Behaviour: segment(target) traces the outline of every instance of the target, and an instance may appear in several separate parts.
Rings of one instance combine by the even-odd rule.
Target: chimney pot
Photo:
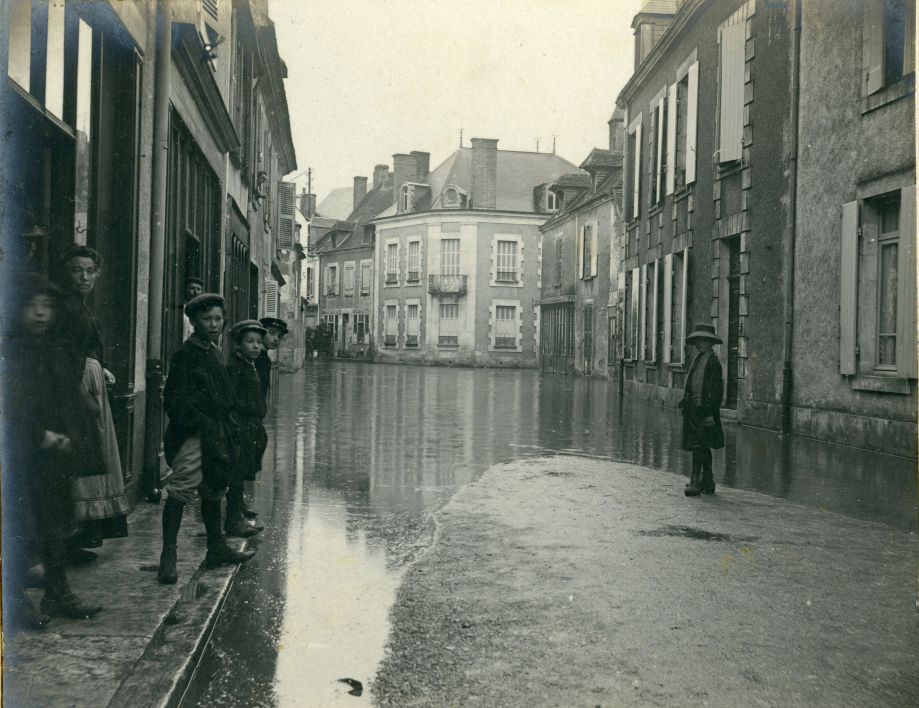
[[[373,174],[373,188],[381,187],[383,184],[388,173],[388,166],[384,164],[379,164],[375,166]]]
[[[429,174],[430,154],[426,152],[412,151],[411,154],[415,159],[416,163],[416,177],[419,182],[423,180]]]

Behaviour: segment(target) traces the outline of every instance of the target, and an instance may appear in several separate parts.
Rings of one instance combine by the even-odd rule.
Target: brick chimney
[[[421,182],[429,174],[430,154],[426,152],[412,151],[411,154],[415,159],[416,163],[416,181]]]
[[[471,142],[472,148],[473,174],[472,187],[472,209],[496,209],[497,146],[498,139],[489,139],[473,138]]]
[[[405,183],[416,181],[416,159],[414,155],[406,154],[393,154],[394,172],[394,178],[393,182],[394,194],[394,202],[398,203],[399,195],[401,188]]]
[[[617,107],[608,123],[609,127],[609,150],[615,154],[624,155],[624,111]]]
[[[382,186],[388,174],[388,166],[384,164],[380,164],[375,166],[373,174],[373,182],[372,187],[375,188]]]
[[[306,189],[304,188],[298,198],[299,200],[299,211],[307,218],[311,218],[314,213],[315,215],[316,207],[316,194],[307,194]]]
[[[367,194],[367,189],[368,177],[356,176],[354,177],[353,196],[353,209],[356,209]]]

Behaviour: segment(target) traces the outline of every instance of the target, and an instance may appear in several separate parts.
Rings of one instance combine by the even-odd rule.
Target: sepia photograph
[[[2,706],[15,708],[913,708],[919,700],[919,349],[917,329],[916,1],[905,0],[0,0],[0,60],[7,67],[0,103],[0,513],[2,521]]]

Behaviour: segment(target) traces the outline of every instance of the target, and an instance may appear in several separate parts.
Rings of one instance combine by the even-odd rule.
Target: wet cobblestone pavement
[[[183,706],[371,706],[373,698],[368,686],[384,653],[390,609],[407,563],[430,545],[435,531],[431,515],[458,490],[497,464],[558,453],[634,463],[669,474],[688,474],[688,455],[679,451],[680,415],[627,397],[621,403],[612,382],[549,376],[530,371],[383,366],[343,362],[315,362],[296,374],[283,376],[268,421],[270,442],[260,478],[249,495],[267,529],[250,543],[259,555],[241,569]],[[773,432],[726,425],[726,449],[715,453],[715,480],[720,485],[759,492],[907,532],[916,532],[916,462],[797,438],[785,443]],[[366,690],[356,697],[342,678],[361,680]]]

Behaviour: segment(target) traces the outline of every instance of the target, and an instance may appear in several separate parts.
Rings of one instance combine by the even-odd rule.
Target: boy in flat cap
[[[712,351],[713,344],[723,344],[712,325],[701,324],[685,339],[699,350],[690,366],[686,379],[683,399],[679,406],[683,416],[683,449],[692,452],[692,469],[690,481],[684,492],[688,496],[697,496],[701,493],[715,493],[713,474],[711,449],[724,448],[724,437],[720,417],[720,407],[723,395],[723,383],[722,368],[717,356]]]
[[[233,471],[228,489],[225,528],[226,535],[249,537],[263,530],[263,526],[246,522],[245,512],[250,511],[244,501],[244,481],[253,481],[261,467],[261,460],[267,445],[267,436],[263,423],[267,410],[267,405],[261,382],[255,367],[255,362],[262,352],[262,343],[266,330],[257,320],[244,320],[234,325],[229,332],[235,349],[227,364],[227,372],[236,403],[236,418],[241,427],[241,448],[238,462]]]
[[[184,286],[184,300],[186,307],[196,297],[202,294],[203,290],[203,279],[193,276],[185,277]],[[194,330],[186,309],[183,313],[183,333],[182,342],[187,341]]]
[[[254,551],[234,551],[227,543],[221,529],[221,499],[228,485],[231,470],[238,455],[238,427],[233,418],[235,402],[217,341],[224,327],[224,299],[218,294],[206,293],[196,297],[187,304],[186,311],[194,327],[194,333],[172,357],[164,392],[164,406],[170,420],[164,435],[165,458],[172,471],[163,484],[168,496],[163,511],[163,547],[157,576],[161,583],[170,584],[177,582],[177,540],[185,505],[200,495],[202,516],[207,534],[206,566],[215,567],[222,563],[242,563],[254,557]]]
[[[261,325],[266,328],[266,333],[263,337],[263,350],[255,364],[257,370],[262,383],[264,394],[267,398],[270,388],[270,379],[271,361],[267,352],[278,348],[280,341],[288,332],[287,323],[282,319],[270,317],[265,317],[260,320]]]

